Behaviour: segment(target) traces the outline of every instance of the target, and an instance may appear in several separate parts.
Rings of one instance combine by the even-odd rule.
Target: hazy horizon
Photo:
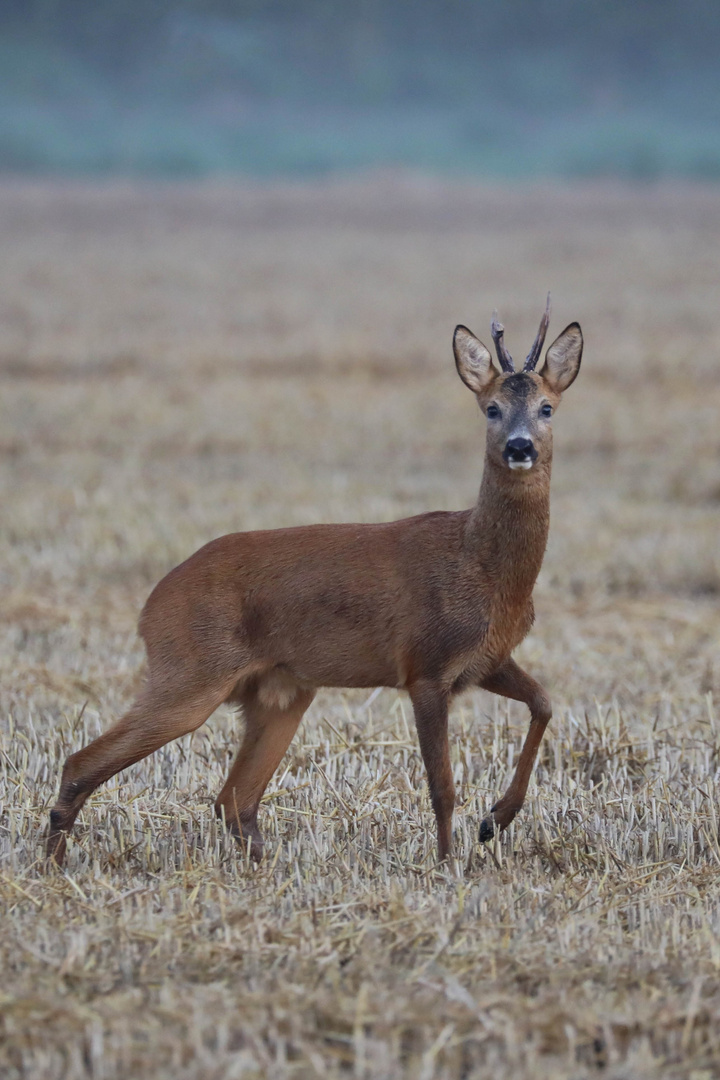
[[[7,0],[0,12],[0,175],[313,177],[371,169],[406,169],[444,177],[509,178],[617,177],[647,181],[665,177],[720,178],[720,129],[716,115],[720,92],[720,9],[708,0],[587,3],[580,6],[569,0],[487,0],[437,5],[401,0],[389,7],[365,0],[349,10],[324,0],[256,2],[219,0],[157,0],[153,3],[78,0],[71,15],[45,0]]]

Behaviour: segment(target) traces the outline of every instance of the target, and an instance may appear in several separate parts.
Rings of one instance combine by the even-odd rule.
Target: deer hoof
[[[481,843],[485,843],[491,840],[494,836],[495,828],[492,815],[482,820],[479,832],[479,840]]]
[[[56,866],[61,867],[64,861],[67,843],[67,816],[55,808],[50,815],[50,824],[47,832],[45,862],[47,867]]]
[[[50,870],[54,868],[61,868],[64,862],[66,850],[66,833],[56,833],[49,836],[47,843],[44,864],[45,870]]]
[[[255,823],[243,823],[239,825],[234,822],[230,829],[241,847],[245,851],[249,847],[251,861],[258,863],[262,861],[264,853],[264,842],[260,831]]]

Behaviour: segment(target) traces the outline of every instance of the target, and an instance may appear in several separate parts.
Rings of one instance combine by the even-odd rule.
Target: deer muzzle
[[[508,440],[503,454],[503,458],[511,469],[519,469],[524,470],[531,469],[538,457],[538,453],[531,439],[523,437],[516,437]]]

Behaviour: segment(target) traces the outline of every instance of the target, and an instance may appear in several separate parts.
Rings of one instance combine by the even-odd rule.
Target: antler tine
[[[523,370],[528,371],[534,370],[540,356],[549,324],[551,308],[551,303],[550,292],[548,292],[545,311],[541,319],[538,333],[530,351],[526,359]]]
[[[498,360],[503,371],[508,372],[515,372],[513,360],[506,347],[503,340],[504,332],[504,328],[503,324],[499,322],[497,310],[494,310],[491,325],[491,333],[495,344]]]

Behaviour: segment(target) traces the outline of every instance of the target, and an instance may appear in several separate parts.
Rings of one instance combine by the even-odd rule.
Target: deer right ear
[[[579,323],[575,322],[568,325],[547,350],[544,367],[539,373],[557,393],[563,393],[572,383],[579,372],[583,348],[583,338]]]
[[[457,370],[460,377],[467,387],[477,394],[483,392],[498,374],[493,365],[491,356],[487,348],[464,326],[458,325],[455,330],[453,340],[453,348]]]

